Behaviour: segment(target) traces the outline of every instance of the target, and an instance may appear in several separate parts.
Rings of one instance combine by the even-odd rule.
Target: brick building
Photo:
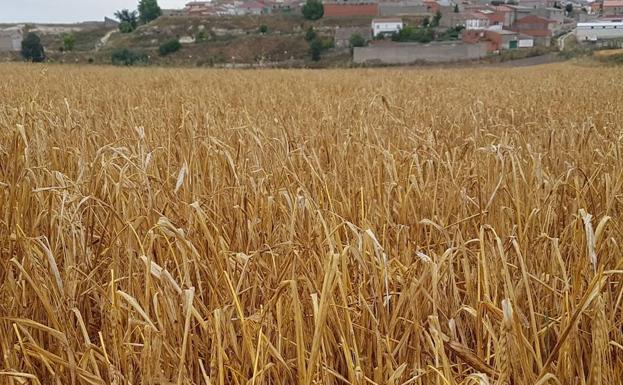
[[[623,0],[604,0],[602,6],[602,10],[603,16],[622,16],[623,14]]]
[[[553,33],[553,26],[555,22],[538,16],[530,15],[515,21],[511,29],[513,31],[533,37],[536,45],[550,46]]]

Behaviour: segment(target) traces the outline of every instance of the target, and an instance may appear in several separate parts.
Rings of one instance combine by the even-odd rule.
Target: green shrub
[[[321,39],[317,38],[316,38],[310,42],[310,49],[311,59],[314,61],[319,61],[321,57],[321,54],[324,48],[324,45]]]
[[[159,52],[161,56],[165,56],[178,51],[181,47],[181,43],[176,39],[172,39],[162,43],[159,47]]]
[[[112,64],[116,65],[120,65],[131,66],[137,64],[146,63],[148,62],[148,58],[146,54],[128,49],[129,48],[122,48],[114,51],[111,56]]]
[[[352,35],[351,36],[349,40],[352,47],[362,47],[366,45],[366,41],[364,37],[363,37],[359,34],[356,33]]]
[[[400,30],[399,32],[392,35],[392,40],[399,42],[415,42],[426,43],[431,42],[434,38],[434,34],[432,29],[428,28],[415,28],[407,26]]]
[[[268,31],[268,27],[265,25],[261,25],[259,28],[259,32],[263,34],[267,33]]]
[[[196,36],[196,41],[199,42],[203,42],[208,40],[208,35],[206,31],[205,30],[201,30]]]
[[[305,4],[303,5],[302,10],[303,15],[305,19],[310,20],[317,20],[321,18],[324,14],[324,8],[322,2],[319,0],[307,0]]]
[[[326,39],[321,39],[322,43],[323,50],[334,48],[335,44],[334,43],[334,39],[332,38],[324,38]]]
[[[32,32],[29,32],[22,42],[21,47],[21,53],[24,58],[29,61],[36,62],[43,62],[45,59],[45,54],[43,46],[42,46],[40,37],[36,34]]]
[[[309,42],[314,41],[312,40],[316,39],[317,35],[313,28],[313,27],[310,26],[307,30],[305,36],[305,40]]]
[[[119,25],[118,27],[120,32],[123,33],[131,33],[134,29],[130,23],[126,21],[122,21]]]
[[[75,35],[71,33],[67,33],[63,35],[63,47],[62,47],[64,51],[71,51],[74,49],[76,41]]]

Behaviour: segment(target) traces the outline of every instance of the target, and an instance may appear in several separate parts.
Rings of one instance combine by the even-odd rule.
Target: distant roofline
[[[372,20],[372,23],[385,22],[397,22],[401,23],[404,21],[400,18],[376,18]]]

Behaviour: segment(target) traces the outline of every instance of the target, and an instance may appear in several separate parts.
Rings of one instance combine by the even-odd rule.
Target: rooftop
[[[616,21],[618,22],[612,21],[614,22],[589,22],[577,23],[577,27],[595,27],[614,26],[623,26],[623,21]]]
[[[515,35],[518,33],[513,31],[507,30],[503,30],[503,29],[501,30],[490,30],[490,32],[496,33],[502,35]]]
[[[372,20],[372,23],[402,23],[402,19],[398,18],[376,18]]]
[[[603,6],[604,8],[613,7],[623,7],[623,0],[604,0],[603,2]]]

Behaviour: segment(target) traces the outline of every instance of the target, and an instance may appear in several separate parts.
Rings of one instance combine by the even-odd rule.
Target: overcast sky
[[[137,0],[0,0],[0,23],[23,22],[34,22],[43,23],[45,22],[56,23],[101,20],[106,16],[112,17],[115,11],[123,8],[136,9]],[[159,3],[162,8],[182,8],[188,0],[159,0]]]

